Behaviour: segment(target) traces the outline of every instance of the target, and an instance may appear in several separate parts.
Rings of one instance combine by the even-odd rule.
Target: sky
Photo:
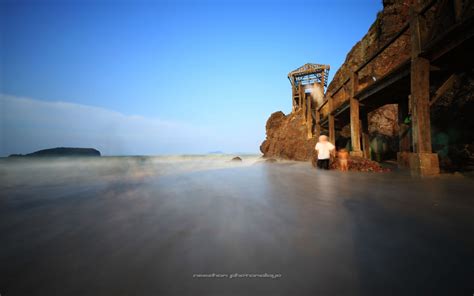
[[[381,0],[274,1],[260,0],[178,0],[174,1],[116,0],[0,0],[0,156],[54,147],[93,147],[108,155],[200,154],[215,151],[230,153],[259,153],[259,146],[265,137],[265,123],[271,113],[280,110],[288,114],[291,110],[291,89],[287,73],[308,62],[331,65],[330,80],[345,58],[347,53],[365,34],[382,8]]]

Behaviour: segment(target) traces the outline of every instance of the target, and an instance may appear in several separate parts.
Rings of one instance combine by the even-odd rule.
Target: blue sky
[[[353,45],[362,38],[382,8],[380,0],[323,1],[95,1],[0,0],[0,109],[1,155],[26,152],[51,146],[95,146],[107,154],[149,154],[204,153],[217,150],[228,152],[256,152],[265,135],[265,121],[271,113],[280,110],[287,113],[291,110],[291,88],[286,76],[288,72],[308,62],[331,64],[331,78]],[[58,126],[73,133],[58,132]],[[156,126],[149,127],[149,122],[160,123]],[[99,135],[91,138],[87,131]],[[139,125],[136,121],[137,117],[143,119]],[[46,116],[49,125],[44,127]]]

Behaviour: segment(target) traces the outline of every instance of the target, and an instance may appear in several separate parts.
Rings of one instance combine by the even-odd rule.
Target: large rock
[[[399,127],[398,122],[398,106],[395,104],[389,104],[377,109],[373,111],[368,114],[369,130],[370,134],[377,134],[392,137],[398,136]]]
[[[264,157],[280,158],[287,159],[305,161],[309,160],[313,157],[314,151],[314,147],[316,143],[316,139],[307,139],[307,131],[304,122],[304,117],[301,111],[286,115],[282,111],[274,112],[267,121],[266,128],[266,140],[261,144],[260,149]]]

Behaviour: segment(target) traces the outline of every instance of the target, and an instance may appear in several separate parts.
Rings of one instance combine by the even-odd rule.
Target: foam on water
[[[35,158],[31,157],[19,158],[8,158],[0,159],[0,187],[6,187],[26,185],[51,185],[66,182],[76,181],[77,182],[107,180],[105,181],[115,180],[120,178],[133,179],[150,178],[173,174],[181,174],[204,170],[249,166],[263,160],[260,155],[253,154],[249,155],[240,155],[243,161],[230,161],[236,155],[222,154],[210,154],[208,155],[177,155],[155,156],[116,156],[94,157],[57,157]]]

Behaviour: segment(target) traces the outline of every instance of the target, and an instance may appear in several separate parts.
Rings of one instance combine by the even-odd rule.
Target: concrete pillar
[[[302,93],[301,91],[302,97],[302,107],[301,105],[302,109],[303,117],[304,122],[306,122],[306,100],[307,102],[306,94],[304,88],[302,88]]]
[[[300,109],[301,108],[302,100],[301,89],[302,87],[300,83],[298,86],[297,93],[298,91],[298,105],[297,109]]]
[[[328,122],[329,138],[329,142],[330,142],[335,145],[335,121],[333,113],[332,113],[334,109],[333,100],[333,98],[329,96],[328,101],[329,113],[328,118]]]
[[[315,136],[317,140],[321,134],[320,118],[320,114],[318,110],[318,106],[316,106],[315,115],[315,132],[314,136]]]
[[[430,85],[430,64],[429,60],[419,56],[422,48],[422,40],[425,35],[425,28],[419,15],[415,13],[413,7],[410,11],[411,20],[410,18],[411,50],[411,71],[410,75],[411,83],[411,95],[410,106],[412,117],[412,138],[413,152],[409,158],[409,164],[413,175],[425,176],[439,174],[439,163],[437,153],[432,153],[431,142],[430,109],[429,101],[430,97],[429,89]]]
[[[328,120],[329,138],[329,142],[330,142],[335,145],[335,124],[334,115],[329,115]]]
[[[307,137],[308,139],[312,138],[312,127],[313,123],[312,108],[312,97],[313,96],[309,95],[306,100],[306,117],[307,133]]]
[[[294,85],[292,85],[292,113],[296,111],[296,90]]]
[[[306,101],[305,100],[306,98],[304,86],[301,84],[300,83],[299,88],[300,104],[299,106],[302,111],[303,115],[303,119],[305,116],[305,109],[306,111],[305,105]]]
[[[358,77],[356,72],[352,72],[350,81],[351,85],[350,104],[350,118],[351,138],[351,142],[352,148],[351,155],[356,156],[362,157],[363,155],[360,145],[360,126],[359,105],[359,101],[354,97],[358,87]]]
[[[411,102],[412,118],[413,142],[414,152],[425,153],[431,153],[431,130],[430,126],[429,85],[429,70],[430,64],[428,60],[420,57],[412,60],[411,73],[411,94],[412,98]]]
[[[361,126],[362,146],[363,157],[369,159],[371,158],[370,147],[369,127],[368,120],[368,115],[365,111],[361,113],[361,120],[360,124]]]

